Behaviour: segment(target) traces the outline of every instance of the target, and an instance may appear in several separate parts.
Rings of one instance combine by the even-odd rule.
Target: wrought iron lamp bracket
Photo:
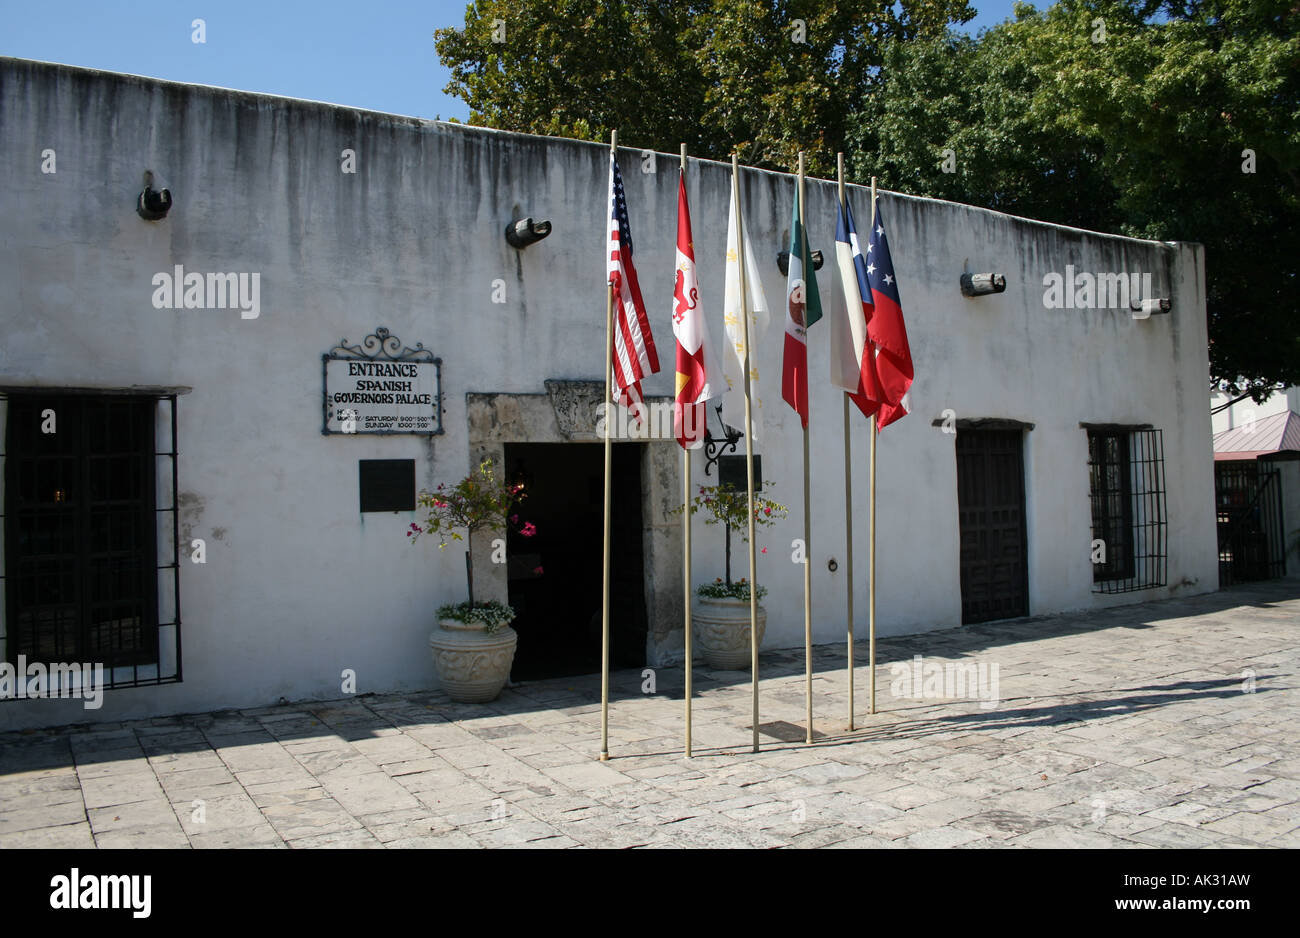
[[[743,432],[726,424],[722,419],[722,405],[720,404],[715,408],[718,415],[718,421],[725,435],[721,438],[714,437],[706,424],[704,442],[705,460],[704,475],[710,475],[712,467],[717,464],[720,458],[728,453],[735,453],[739,443],[744,436]]]

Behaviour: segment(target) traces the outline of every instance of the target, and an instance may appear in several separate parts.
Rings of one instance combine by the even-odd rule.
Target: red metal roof
[[[1213,445],[1216,461],[1252,459],[1286,451],[1300,452],[1300,414],[1288,410],[1214,434]]]

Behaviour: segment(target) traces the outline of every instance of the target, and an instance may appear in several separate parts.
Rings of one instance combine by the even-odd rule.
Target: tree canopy
[[[453,74],[447,90],[469,103],[472,122],[497,128],[600,140],[616,127],[626,145],[672,151],[685,141],[693,154],[788,170],[802,148],[810,173],[830,175],[842,149],[856,179],[875,173],[888,188],[959,201],[1053,222],[1153,239],[1199,241],[1206,245],[1211,373],[1230,389],[1263,392],[1278,383],[1300,384],[1300,308],[1296,296],[1300,248],[1300,7],[1292,0],[1063,0],[1044,11],[1017,3],[1015,18],[973,38],[950,31],[974,14],[965,0],[768,2],[761,0],[479,0],[467,9],[464,30],[439,30],[436,49]]]
[[[480,0],[467,8],[464,28],[438,30],[435,49],[453,76],[446,90],[469,104],[472,123],[505,129],[598,140],[616,128],[626,145],[675,151],[683,141],[696,156],[728,160],[734,150],[748,164],[787,169],[804,149],[809,172],[833,172],[836,152],[843,149],[848,121],[877,84],[885,46],[892,41],[943,36],[949,24],[963,22],[975,15],[966,0],[789,0]]]

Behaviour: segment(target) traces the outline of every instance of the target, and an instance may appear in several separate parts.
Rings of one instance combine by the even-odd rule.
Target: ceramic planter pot
[[[749,670],[751,663],[750,618],[750,602],[746,599],[701,597],[696,596],[692,610],[695,647],[710,667],[727,670]],[[761,646],[765,632],[766,616],[764,608],[759,604],[756,617],[758,641]]]
[[[517,645],[518,634],[506,624],[488,634],[484,623],[440,619],[437,628],[430,634],[429,643],[435,667],[442,688],[455,702],[474,703],[491,701],[497,697],[508,679]]]

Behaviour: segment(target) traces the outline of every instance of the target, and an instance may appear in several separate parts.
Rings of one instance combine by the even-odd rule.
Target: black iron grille
[[[1220,586],[1225,587],[1237,582],[1276,578],[1286,575],[1286,553],[1282,506],[1280,469],[1269,464],[1252,461],[1222,461],[1215,464]]]
[[[1090,493],[1093,543],[1101,541],[1102,557],[1093,556],[1093,592],[1120,593],[1167,585],[1167,526],[1165,510],[1165,474],[1161,430],[1148,428],[1088,429]]]
[[[106,689],[180,681],[179,563],[176,509],[176,396],[12,392],[0,401],[5,427],[3,545],[4,622],[0,630],[4,658],[16,664],[22,655],[27,662],[103,664]]]

